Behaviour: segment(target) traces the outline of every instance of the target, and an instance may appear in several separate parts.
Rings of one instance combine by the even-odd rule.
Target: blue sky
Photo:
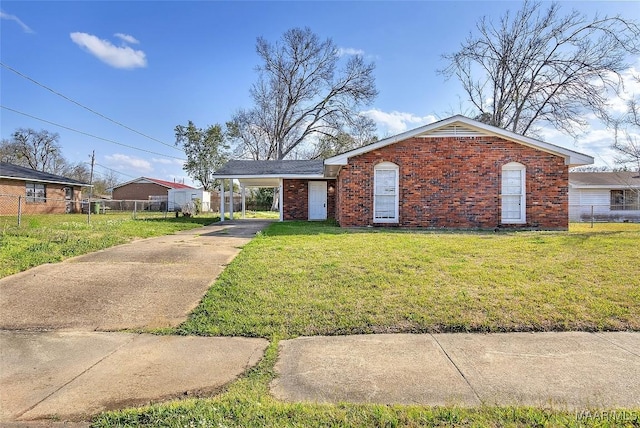
[[[380,96],[364,110],[378,123],[379,136],[388,136],[458,113],[464,108],[464,96],[457,80],[447,81],[436,71],[444,66],[440,55],[455,51],[483,14],[496,20],[508,9],[517,10],[520,1],[378,2],[266,2],[89,1],[47,2],[2,0],[0,26],[2,63],[67,97],[164,144],[127,130],[74,104],[1,66],[0,91],[2,106],[145,151],[136,150],[74,132],[0,108],[0,136],[7,139],[16,128],[27,127],[58,132],[64,156],[75,163],[88,161],[92,150],[96,150],[97,174],[107,173],[105,166],[121,173],[121,181],[141,176],[190,182],[181,167],[184,154],[173,147],[175,126],[191,120],[199,127],[226,122],[237,109],[252,106],[248,90],[257,77],[255,67],[260,63],[254,48],[258,35],[275,42],[288,28],[308,26],[322,38],[330,37],[346,54],[357,51],[376,64],[375,77]],[[614,166],[608,149],[614,134],[596,125],[577,142],[553,130],[545,130],[543,137],[549,142],[593,155],[597,164]],[[563,12],[575,8],[591,17],[597,13],[640,19],[638,2],[582,2],[561,2]],[[640,70],[640,59],[632,58],[632,72]],[[640,88],[629,84],[631,93]],[[620,99],[611,101],[621,107]]]

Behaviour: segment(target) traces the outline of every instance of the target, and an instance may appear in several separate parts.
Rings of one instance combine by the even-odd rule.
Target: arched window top
[[[386,162],[382,162],[375,165],[374,169],[378,169],[395,170],[399,169],[398,165],[392,162],[384,161]]]
[[[522,164],[517,162],[510,162],[502,166],[502,169],[505,170],[520,170],[525,169],[525,165]]]

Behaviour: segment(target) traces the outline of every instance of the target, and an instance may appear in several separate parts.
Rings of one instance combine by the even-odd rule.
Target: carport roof
[[[264,161],[246,160],[231,160],[213,174],[213,177],[219,179],[237,179],[242,185],[260,187],[278,187],[280,179],[320,179],[324,178],[324,164],[323,160],[268,160]]]
[[[221,168],[214,173],[214,178],[236,178],[250,176],[305,176],[310,175],[312,176],[323,175],[323,160],[267,160],[263,161],[247,160],[231,160]]]

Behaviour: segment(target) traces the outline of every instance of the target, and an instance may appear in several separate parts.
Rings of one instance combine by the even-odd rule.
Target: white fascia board
[[[584,154],[540,140],[528,137],[490,125],[463,117],[461,121],[468,126],[508,140],[510,140],[532,148],[537,149],[556,155],[560,156],[565,158],[565,164],[571,166],[576,166],[589,165],[594,163],[594,158],[588,155]]]
[[[5,179],[18,181],[43,183],[50,184],[57,184],[70,186],[75,187],[94,187],[93,185],[87,184],[72,183],[63,181],[50,180],[36,179],[17,177],[8,176],[4,176],[0,175],[0,179]]]
[[[639,189],[640,191],[640,186],[627,185],[623,184],[598,185],[582,184],[571,184],[570,182],[570,187],[578,189],[611,189],[615,190],[630,189]]]
[[[144,178],[146,177],[140,177],[135,179],[134,179],[115,186],[114,185],[112,189],[116,189],[123,186],[134,183],[148,183],[159,184]]]
[[[309,174],[305,175],[297,174],[237,174],[227,174],[221,175],[213,174],[212,177],[218,179],[262,179],[266,178],[299,179],[327,179],[323,174]]]
[[[553,154],[563,157],[566,165],[573,166],[589,165],[594,163],[594,158],[590,156],[542,141],[525,136],[471,119],[461,115],[457,115],[449,118],[420,127],[354,150],[329,158],[325,160],[325,165],[347,165],[349,158],[387,146],[406,139],[412,138],[436,129],[448,126],[455,123],[461,123],[471,128],[521,144]],[[431,138],[427,134],[424,138]]]

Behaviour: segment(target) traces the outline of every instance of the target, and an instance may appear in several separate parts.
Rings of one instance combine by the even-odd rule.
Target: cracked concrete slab
[[[0,421],[26,421],[53,418],[64,420],[82,420],[102,411],[160,401],[171,398],[213,394],[259,361],[268,344],[265,339],[162,336],[140,334],[72,332],[0,332],[0,384],[2,384]]]
[[[490,405],[519,405],[545,407],[573,410],[599,408],[640,407],[640,357],[611,343],[617,341],[636,348],[640,340],[640,334],[598,333],[575,332],[557,333],[544,333],[472,334],[441,334],[435,335],[453,361],[476,391],[484,403]]]
[[[278,398],[286,401],[391,403],[433,405],[518,405],[548,407],[564,410],[635,408],[640,407],[640,332],[596,333],[569,332],[564,333],[439,334],[427,335],[406,334],[300,338],[281,342],[279,359],[275,367],[278,376],[271,384],[271,391]]]
[[[397,334],[381,334],[334,337],[306,337],[280,342],[280,355],[275,368],[279,376],[271,383],[271,390],[275,397],[287,401],[340,402],[421,404],[428,405],[481,405],[473,391],[451,363],[435,340],[429,335]]]

